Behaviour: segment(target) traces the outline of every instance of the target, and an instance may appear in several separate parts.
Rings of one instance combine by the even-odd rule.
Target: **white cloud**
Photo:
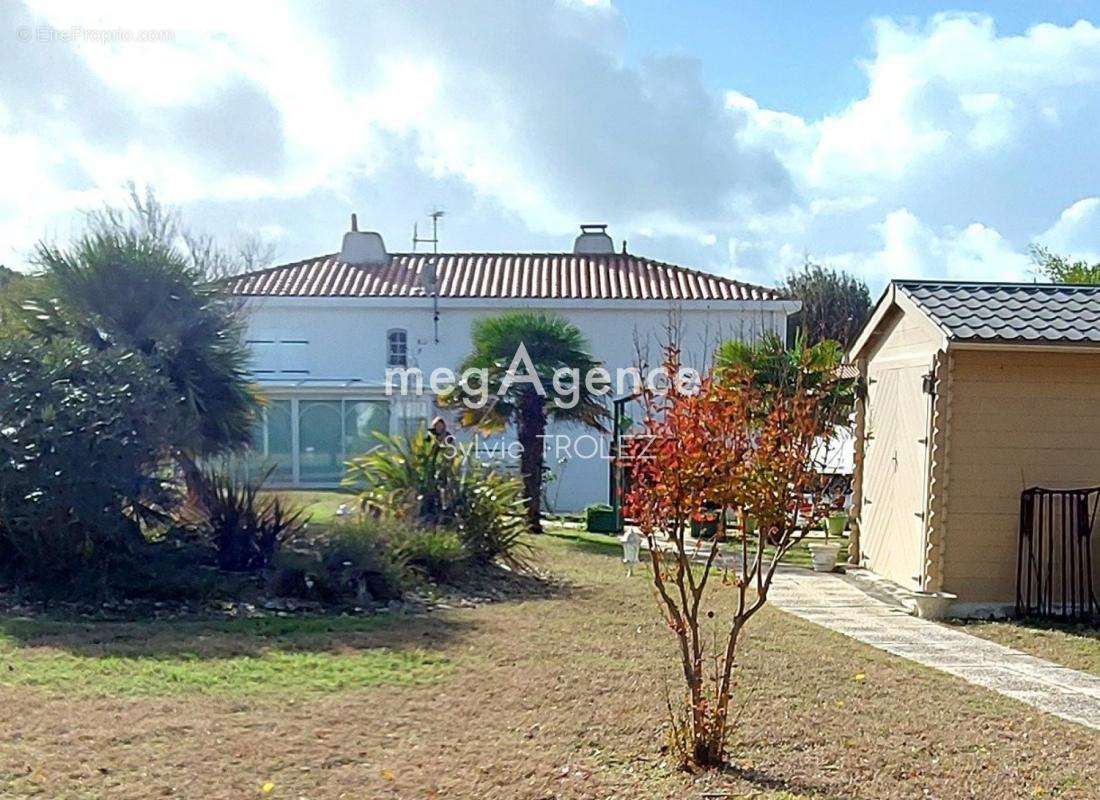
[[[1100,248],[1100,230],[1087,207],[1040,235],[1058,213],[1095,186],[1087,176],[1100,170],[1100,158],[1091,142],[1100,119],[1100,29],[1085,20],[1068,27],[1041,24],[1018,36],[998,37],[992,18],[976,15],[941,14],[919,27],[882,18],[873,24],[875,53],[863,66],[868,79],[868,93],[839,112],[812,122],[760,108],[752,99],[730,92],[726,103],[751,117],[745,131],[780,155],[807,201],[805,213],[766,218],[755,248],[776,254],[792,243],[816,256],[863,273],[876,286],[898,274],[969,278],[1028,279],[1030,266],[1025,249],[1034,238],[1062,243],[1067,251],[1090,252]],[[739,251],[752,249],[741,241]]]
[[[1064,210],[1054,224],[1036,238],[1036,242],[1045,246],[1056,253],[1066,254],[1092,261],[1100,261],[1100,197],[1090,197],[1078,201]]]
[[[44,79],[59,85],[61,101],[77,98],[65,90],[76,74],[126,123],[103,147],[86,146],[102,125],[99,109],[70,108],[66,128],[48,132],[51,148],[78,154],[93,184],[102,187],[132,178],[153,183],[168,201],[242,203],[323,195],[325,205],[352,209],[358,185],[398,174],[404,183],[379,188],[387,202],[364,212],[370,225],[406,227],[441,195],[462,188],[462,202],[496,218],[469,222],[469,229],[508,228],[514,238],[535,242],[543,234],[567,238],[580,220],[607,219],[623,235],[645,226],[659,237],[687,240],[693,249],[707,248],[734,210],[750,213],[795,201],[794,185],[776,153],[737,140],[742,120],[703,87],[698,62],[682,57],[651,58],[635,69],[621,65],[623,22],[609,3],[503,4],[480,0],[441,15],[434,4],[311,7],[271,3],[261,16],[236,6],[211,14],[208,6],[131,4],[103,7],[80,3],[34,3],[33,12],[11,10],[14,24],[64,29],[120,26],[171,31],[172,41],[147,44],[93,42],[80,40],[22,47],[39,61],[38,70],[23,69],[18,88],[0,78],[0,99],[20,90],[38,97]],[[0,136],[37,126],[23,113]],[[46,187],[57,215],[65,213],[58,187]],[[412,197],[412,187],[448,187]],[[6,242],[9,253],[28,242]],[[298,240],[314,241],[318,234],[306,232]]]
[[[814,154],[812,177],[821,184],[858,177],[899,179],[949,151],[984,150],[1028,137],[1037,121],[1049,125],[1058,119],[1058,105],[1095,93],[1100,77],[1100,29],[1083,20],[1068,28],[1040,24],[1021,36],[998,37],[992,18],[978,15],[939,14],[922,29],[907,27],[887,18],[874,22],[876,56],[864,66],[869,80],[868,94],[840,113],[819,121],[820,140]]]
[[[1028,257],[1016,252],[998,232],[980,223],[973,223],[960,230],[949,228],[935,232],[903,208],[890,214],[882,226],[884,249],[872,259],[882,275],[978,280],[1025,280],[1031,263]]]

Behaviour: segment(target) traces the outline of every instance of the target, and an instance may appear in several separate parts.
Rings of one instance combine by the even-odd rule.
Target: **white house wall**
[[[660,301],[537,301],[514,305],[482,300],[440,300],[437,344],[431,298],[370,299],[320,298],[267,298],[249,300],[248,339],[257,342],[257,366],[283,371],[287,374],[258,374],[257,379],[285,395],[297,379],[329,383],[356,379],[378,387],[385,383],[387,332],[393,329],[407,330],[409,367],[418,367],[427,376],[438,367],[455,369],[471,348],[471,325],[475,320],[512,310],[541,309],[557,312],[578,326],[590,342],[593,354],[612,372],[637,365],[639,345],[653,364],[659,363],[669,324],[675,325],[686,364],[704,366],[718,342],[731,338],[754,339],[767,332],[784,335],[787,315],[798,307],[789,301],[698,301],[671,303]],[[590,503],[607,501],[608,465],[603,456],[585,457],[594,448],[606,454],[608,437],[576,443],[582,454],[570,453],[563,463],[552,451],[547,457],[557,477],[547,492],[552,506],[559,511],[577,510]],[[550,435],[571,432],[559,427],[550,429]]]

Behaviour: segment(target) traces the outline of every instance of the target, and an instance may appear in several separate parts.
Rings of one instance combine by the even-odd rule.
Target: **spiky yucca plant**
[[[208,536],[216,551],[219,568],[230,571],[256,571],[268,566],[281,543],[301,533],[308,521],[303,508],[297,507],[278,495],[261,491],[273,468],[269,468],[257,481],[241,478],[228,471],[207,467],[202,469],[196,486],[195,509],[198,514],[197,526]]]
[[[349,461],[344,485],[357,491],[361,506],[369,514],[406,520],[410,524],[454,528],[471,557],[487,561],[497,558],[518,561],[520,538],[526,528],[523,522],[524,499],[520,482],[487,468],[455,448],[442,444],[422,430],[410,438],[375,434],[381,444],[379,448]]]

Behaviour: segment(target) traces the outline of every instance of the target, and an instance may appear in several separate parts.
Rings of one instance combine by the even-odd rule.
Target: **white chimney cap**
[[[614,254],[614,243],[606,231],[608,226],[604,224],[581,224],[581,233],[575,240],[573,251],[576,254]]]
[[[351,214],[351,230],[344,235],[339,257],[342,262],[357,266],[388,263],[389,256],[385,248],[384,241],[379,233],[370,231],[358,231],[357,214]]]

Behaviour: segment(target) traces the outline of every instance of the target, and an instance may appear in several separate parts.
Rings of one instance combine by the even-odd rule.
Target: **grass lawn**
[[[590,533],[579,528],[547,529],[550,534],[576,542],[583,547],[594,552],[602,552],[606,554],[621,553],[621,545],[615,536],[596,533]],[[792,547],[783,558],[782,563],[807,567],[812,567],[812,558],[807,542],[803,541]],[[833,537],[829,540],[841,544],[837,559],[837,564],[843,564],[847,558],[848,536]],[[739,552],[739,538],[736,542],[730,541],[724,545],[726,551]],[[703,542],[700,548],[701,553],[709,553],[709,542]],[[772,547],[765,547],[765,557],[770,558],[774,551]],[[754,541],[750,543],[750,553],[755,545]],[[815,542],[824,540],[814,538]]]
[[[270,617],[216,621],[92,622],[85,620],[0,620],[0,655],[7,667],[0,684],[13,687],[34,687],[81,696],[162,696],[201,693],[231,696],[259,694],[300,697],[377,685],[427,682],[446,673],[451,663],[443,655],[402,640],[386,643],[388,621],[381,617],[288,618]]]
[[[330,522],[335,518],[337,510],[341,504],[348,503],[355,507],[355,498],[354,494],[333,490],[270,490],[283,496],[297,504],[305,507],[308,514],[313,522],[319,523]]]
[[[1100,628],[1093,625],[1014,621],[975,622],[958,623],[968,633],[980,636],[1071,668],[1091,673],[1100,677]]]
[[[1096,798],[1100,779],[1100,735],[767,608],[752,622],[741,659],[740,716],[732,744],[734,769],[699,779],[669,768],[662,751],[666,692],[679,692],[673,637],[657,616],[644,568],[628,580],[610,543],[586,535],[541,537],[534,544],[538,563],[569,580],[569,588],[549,598],[521,600],[412,617],[278,618],[248,621],[105,622],[0,618],[0,798],[479,798],[697,799],[708,789],[761,800],[804,798]]]
[[[314,522],[322,523],[332,521],[340,505],[344,503],[354,504],[354,495],[336,490],[279,490],[279,493],[304,506]],[[552,528],[553,523],[549,523],[547,529],[551,533],[591,544],[610,547],[621,551],[621,547],[614,536],[589,533],[577,526]],[[805,541],[793,546],[783,560],[783,563],[809,567],[812,563],[812,557]],[[843,564],[847,560],[848,544],[848,536],[831,537],[831,541],[839,542],[841,546],[837,560],[837,564]],[[766,548],[766,555],[771,556],[772,548]],[[733,547],[732,543],[726,547]]]

